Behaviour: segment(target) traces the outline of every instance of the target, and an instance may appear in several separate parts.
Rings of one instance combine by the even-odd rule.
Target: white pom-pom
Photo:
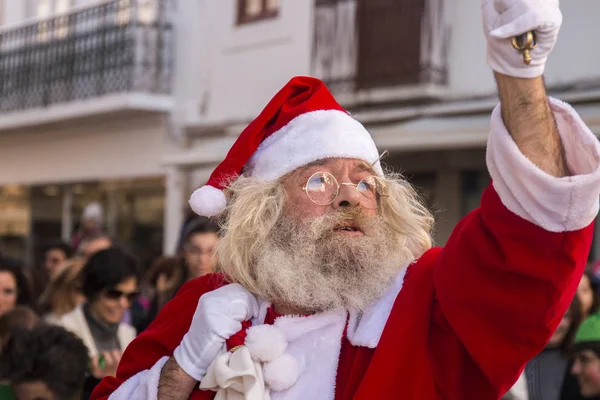
[[[258,325],[250,327],[247,331],[247,335],[245,341],[245,345],[253,359],[261,362],[272,361],[283,355],[287,346],[287,342],[282,332],[276,327],[272,325]]]
[[[216,216],[225,210],[226,206],[226,197],[222,191],[214,187],[206,185],[194,191],[190,198],[189,203],[193,211],[200,215],[208,217]]]
[[[263,364],[264,381],[270,388],[272,390],[277,392],[289,389],[291,387],[295,384],[299,376],[299,362],[291,355],[286,353],[280,357],[270,362]]]

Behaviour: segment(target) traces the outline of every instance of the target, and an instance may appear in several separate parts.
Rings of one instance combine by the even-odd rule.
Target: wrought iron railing
[[[0,112],[16,111],[91,98],[119,92],[140,92],[166,94],[171,93],[171,77],[173,69],[174,39],[172,21],[170,17],[171,0],[112,0],[96,6],[0,32]]]

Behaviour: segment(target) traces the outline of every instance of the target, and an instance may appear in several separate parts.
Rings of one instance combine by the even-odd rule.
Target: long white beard
[[[399,272],[410,260],[402,259],[404,252],[400,251],[403,241],[391,230],[379,216],[366,216],[357,209],[340,211],[308,222],[297,223],[288,218],[282,217],[265,242],[261,245],[252,267],[252,274],[258,286],[269,301],[307,312],[318,312],[331,309],[342,308],[349,310],[364,311],[368,306],[381,297]],[[334,231],[335,227],[348,222],[358,225],[364,234],[360,236],[353,236]]]

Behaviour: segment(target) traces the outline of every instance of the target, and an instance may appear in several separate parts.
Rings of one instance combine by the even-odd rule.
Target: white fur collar
[[[404,267],[398,275],[393,283],[388,289],[380,300],[367,309],[362,315],[355,312],[350,312],[347,334],[349,341],[355,346],[359,346],[371,348],[377,347],[380,338],[397,296],[403,285],[405,275],[408,267]]]
[[[374,304],[364,314],[349,313],[343,310],[331,311],[305,317],[297,316],[283,316],[276,319],[274,325],[282,331],[288,343],[287,352],[298,360],[300,368],[300,373],[297,381],[290,389],[279,392],[271,392],[271,399],[276,400],[306,398],[317,400],[333,400],[335,396],[335,385],[344,328],[347,324],[347,333],[349,341],[355,346],[376,348],[396,298],[402,287],[407,268],[405,266],[400,272],[393,283],[381,299]],[[253,325],[263,324],[270,304],[263,300],[259,300],[259,315],[253,319]]]
[[[347,319],[347,311],[339,310],[304,317],[300,316],[285,316],[277,318],[274,324],[284,335],[287,341],[287,347],[286,352],[297,360],[299,367],[299,376],[295,384],[288,389],[280,392],[274,391],[270,392],[270,398],[274,400],[302,399],[323,400],[333,400],[335,396],[335,384],[343,334]],[[266,305],[261,304],[261,308]]]
[[[341,340],[347,319],[347,312],[339,310],[306,317],[288,316],[279,318],[275,321],[274,325],[280,329],[284,334],[289,343],[288,352],[297,357],[302,367],[309,360],[320,358],[307,353],[295,353],[306,350],[303,346],[296,346],[300,342],[304,342],[314,348],[331,346],[334,349],[335,357],[331,359],[337,365],[342,341]],[[320,343],[313,343],[313,339]],[[301,367],[301,371],[305,370]]]

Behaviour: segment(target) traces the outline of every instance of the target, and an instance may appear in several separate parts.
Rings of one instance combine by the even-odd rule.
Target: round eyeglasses
[[[353,186],[362,197],[361,205],[366,208],[374,209],[378,207],[379,197],[388,195],[387,187],[383,179],[376,176],[368,176],[362,179],[357,183],[339,183],[332,174],[325,172],[317,172],[309,177],[303,189],[311,201],[316,204],[325,206],[334,202],[339,193],[340,185],[349,186]]]

